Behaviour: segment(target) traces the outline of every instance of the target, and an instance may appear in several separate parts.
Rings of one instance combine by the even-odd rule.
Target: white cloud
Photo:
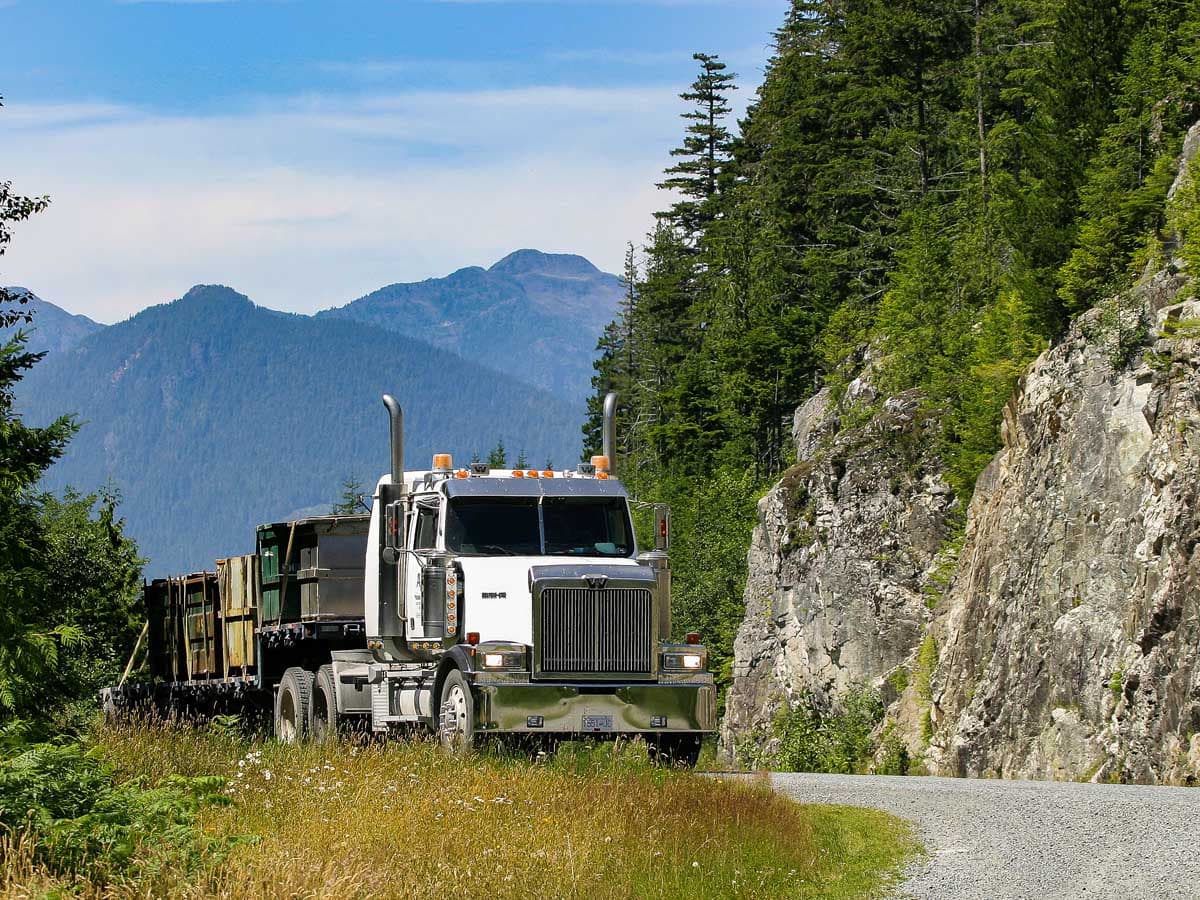
[[[47,299],[105,322],[120,319],[149,304],[177,297],[195,282],[226,282],[267,306],[306,312],[347,301],[386,283],[440,275],[464,265],[487,265],[512,249],[526,246],[583,253],[608,270],[619,269],[624,241],[640,239],[652,224],[652,211],[665,202],[652,187],[680,130],[675,85],[610,89],[538,87],[509,90],[378,94],[360,97],[302,96],[283,102],[261,100],[223,116],[170,116],[106,105],[29,107],[0,110],[0,143],[5,149],[5,174],[24,192],[51,194],[51,208],[18,228],[0,280],[27,285]]]

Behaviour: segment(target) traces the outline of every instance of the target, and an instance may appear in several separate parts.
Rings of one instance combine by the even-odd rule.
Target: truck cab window
[[[446,525],[446,550],[467,555],[498,556],[523,556],[540,555],[540,539],[537,502],[535,498],[485,498],[463,497],[450,501]]]
[[[570,555],[627,557],[633,552],[633,540],[626,504],[623,499],[584,497],[570,498],[546,497],[542,504],[545,538],[545,553],[549,555]]]
[[[423,506],[418,508],[414,532],[413,550],[429,550],[436,549],[438,510],[437,506],[427,507]]]

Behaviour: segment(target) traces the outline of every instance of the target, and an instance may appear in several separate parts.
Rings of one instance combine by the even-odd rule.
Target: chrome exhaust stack
[[[608,459],[609,473],[613,478],[617,477],[616,458],[616,411],[618,396],[616,392],[609,392],[605,398],[603,406],[602,445],[602,453]]]
[[[382,400],[389,414],[390,424],[390,460],[392,481],[393,485],[398,486],[400,495],[407,493],[404,481],[404,456],[403,411],[397,400],[389,394],[384,394]]]
[[[386,394],[381,398],[389,416],[390,428],[390,484],[380,484],[376,500],[376,511],[379,540],[380,568],[378,583],[378,634],[368,636],[379,641],[375,646],[368,645],[378,662],[384,663],[406,658],[407,654],[403,644],[405,632],[404,586],[406,579],[407,560],[406,547],[406,487],[404,465],[403,414],[401,406],[393,396]]]

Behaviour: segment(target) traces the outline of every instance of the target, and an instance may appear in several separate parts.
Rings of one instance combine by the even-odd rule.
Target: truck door
[[[430,499],[416,503],[416,510],[410,521],[409,547],[414,551],[407,566],[405,594],[409,633],[414,638],[424,638],[424,624],[421,617],[421,572],[424,554],[437,548],[437,539],[440,511],[438,499]]]

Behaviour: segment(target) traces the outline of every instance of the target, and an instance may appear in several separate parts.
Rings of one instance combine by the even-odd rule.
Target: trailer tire
[[[274,736],[282,743],[292,744],[309,739],[311,733],[312,717],[312,698],[314,679],[313,673],[298,667],[291,667],[285,671],[277,689],[274,708]]]
[[[336,740],[342,726],[343,717],[338,707],[338,693],[332,666],[327,664],[321,666],[316,675],[312,694],[311,715],[311,731],[313,740],[320,743]]]
[[[450,753],[465,754],[474,747],[476,739],[474,716],[474,699],[470,685],[460,669],[451,669],[442,683],[438,704],[437,731],[439,744]]]

